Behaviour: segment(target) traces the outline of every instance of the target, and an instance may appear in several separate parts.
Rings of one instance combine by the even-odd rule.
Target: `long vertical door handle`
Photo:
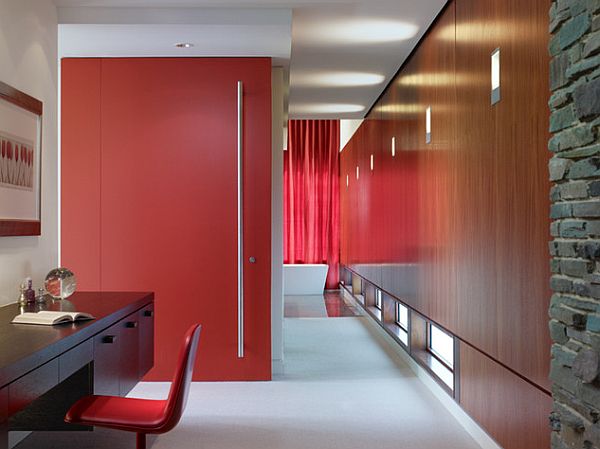
[[[238,267],[238,277],[237,281],[238,285],[238,358],[244,358],[244,275],[243,266],[244,262],[243,245],[243,85],[242,81],[238,81],[237,86],[237,175],[238,187],[237,195],[238,241],[238,249],[237,259]]]

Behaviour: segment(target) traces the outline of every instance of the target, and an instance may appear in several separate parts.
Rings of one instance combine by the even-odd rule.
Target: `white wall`
[[[15,301],[18,296],[18,287],[25,277],[32,276],[35,286],[40,286],[47,272],[58,264],[58,178],[57,155],[57,25],[56,8],[50,0],[0,0],[0,80],[42,101],[44,109],[43,121],[42,176],[42,237],[0,237],[0,305]]]
[[[283,152],[284,142],[283,138],[284,116],[284,70],[275,66],[272,70],[272,255],[271,288],[272,313],[271,317],[272,339],[272,362],[273,374],[281,374],[283,370],[283,245]]]
[[[345,146],[350,140],[362,123],[364,119],[341,119],[340,122],[340,153],[344,148]]]

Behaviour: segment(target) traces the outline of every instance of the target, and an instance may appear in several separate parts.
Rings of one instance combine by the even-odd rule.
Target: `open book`
[[[95,319],[90,313],[76,312],[49,311],[41,311],[36,313],[26,312],[16,316],[11,323],[22,324],[52,325],[83,320]]]

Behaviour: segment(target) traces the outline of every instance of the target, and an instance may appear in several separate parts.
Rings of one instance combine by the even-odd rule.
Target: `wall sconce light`
[[[426,110],[426,144],[430,144],[431,142],[431,106],[428,106]]]
[[[391,149],[392,157],[395,157],[396,149],[395,141],[395,137],[392,137],[391,144]]]
[[[349,185],[349,175],[347,175],[346,178],[346,187],[350,186]]]
[[[374,156],[372,153],[370,156],[370,170],[373,171],[374,169]]]
[[[358,181],[359,177],[359,166],[357,166],[356,169],[356,178]]]
[[[493,105],[500,101],[500,50],[498,47],[491,55],[491,104]]]

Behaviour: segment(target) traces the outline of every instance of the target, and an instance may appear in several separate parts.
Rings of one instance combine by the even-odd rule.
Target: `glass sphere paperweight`
[[[47,293],[54,299],[64,299],[69,297],[75,292],[76,286],[76,278],[73,272],[66,268],[57,268],[50,271],[46,276],[44,285]]]

